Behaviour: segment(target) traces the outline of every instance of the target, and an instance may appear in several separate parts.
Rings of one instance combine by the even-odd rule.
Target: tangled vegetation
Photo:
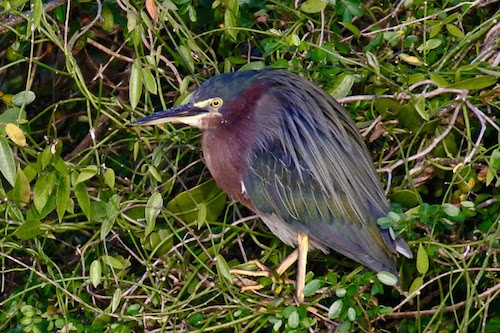
[[[452,1],[400,0],[396,1],[322,0],[292,1],[236,0],[92,1],[50,0],[0,1],[0,332],[184,332],[189,331],[262,332],[377,331],[384,332],[497,332],[500,328],[500,284],[498,259],[500,234],[500,69],[500,13],[498,0]],[[284,68],[314,81],[343,104],[357,124],[370,149],[394,211],[377,221],[383,227],[392,226],[406,238],[416,258],[399,260],[401,287],[386,287],[384,278],[337,254],[310,253],[304,306],[294,302],[293,268],[282,279],[258,278],[265,288],[251,292],[240,292],[241,281],[228,268],[255,268],[250,259],[258,259],[272,269],[292,251],[268,231],[257,218],[219,190],[202,162],[198,130],[184,126],[132,128],[129,123],[151,112],[184,102],[197,86],[211,76],[231,71],[266,68]]]

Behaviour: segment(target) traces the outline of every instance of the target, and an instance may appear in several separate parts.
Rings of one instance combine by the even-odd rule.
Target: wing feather
[[[297,81],[291,74],[286,82],[276,81],[265,100],[257,106],[261,117],[273,112],[280,112],[282,122],[261,135],[268,139],[254,148],[249,157],[250,167],[242,178],[248,196],[261,215],[280,219],[294,230],[307,233],[319,244],[327,248],[331,248],[377,271],[386,270],[395,273],[394,247],[381,233],[376,223],[377,218],[386,215],[390,208],[381,187],[368,152],[360,135],[345,110],[323,91],[304,80]],[[319,93],[323,98],[315,98]],[[273,98],[281,103],[272,102]]]

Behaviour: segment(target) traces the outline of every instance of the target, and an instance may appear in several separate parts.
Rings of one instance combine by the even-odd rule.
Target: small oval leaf
[[[394,286],[396,285],[398,280],[396,276],[389,272],[383,271],[377,273],[377,277],[381,283],[382,283],[388,286]]]
[[[429,267],[429,261],[427,253],[423,247],[421,242],[419,246],[417,253],[416,266],[418,272],[423,275],[428,271]]]
[[[26,146],[26,138],[22,130],[16,125],[12,123],[9,123],[5,125],[5,131],[9,138],[16,144],[23,147]]]
[[[159,192],[155,192],[149,199],[146,206],[145,211],[146,225],[145,232],[145,236],[149,235],[153,231],[155,227],[156,219],[160,212],[163,206],[163,198]]]
[[[343,305],[343,301],[339,299],[340,300],[336,300],[330,307],[328,313],[328,318],[332,319],[336,319],[340,314],[342,310]]]
[[[324,1],[320,0],[306,0],[300,7],[300,8],[303,12],[311,14],[320,12],[326,8],[326,4]]]
[[[94,260],[91,264],[89,273],[90,281],[94,287],[95,289],[101,283],[102,275],[102,269],[101,262],[98,260]]]
[[[27,105],[33,102],[36,98],[36,96],[34,92],[30,91],[22,91],[13,96],[12,101],[12,103],[16,106],[20,107],[23,105]]]
[[[219,254],[215,257],[214,261],[215,260],[217,270],[222,277],[229,281],[231,280],[231,276],[230,272],[229,267],[225,259]]]

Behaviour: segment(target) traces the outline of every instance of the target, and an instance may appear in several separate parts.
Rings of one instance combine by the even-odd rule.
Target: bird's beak
[[[198,123],[203,117],[209,113],[208,111],[201,108],[195,106],[193,103],[189,102],[189,103],[181,105],[165,110],[156,112],[151,115],[141,118],[134,122],[132,125],[137,126],[152,125],[156,125],[165,123],[169,122],[174,123],[184,123],[190,125]]]

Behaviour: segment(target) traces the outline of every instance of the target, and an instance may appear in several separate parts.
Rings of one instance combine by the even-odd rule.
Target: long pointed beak
[[[200,118],[207,114],[208,111],[194,106],[190,101],[189,103],[181,105],[165,110],[156,112],[151,115],[141,118],[134,122],[132,125],[137,126],[152,125],[156,125],[165,123],[169,122],[176,123],[185,123],[187,119]]]

